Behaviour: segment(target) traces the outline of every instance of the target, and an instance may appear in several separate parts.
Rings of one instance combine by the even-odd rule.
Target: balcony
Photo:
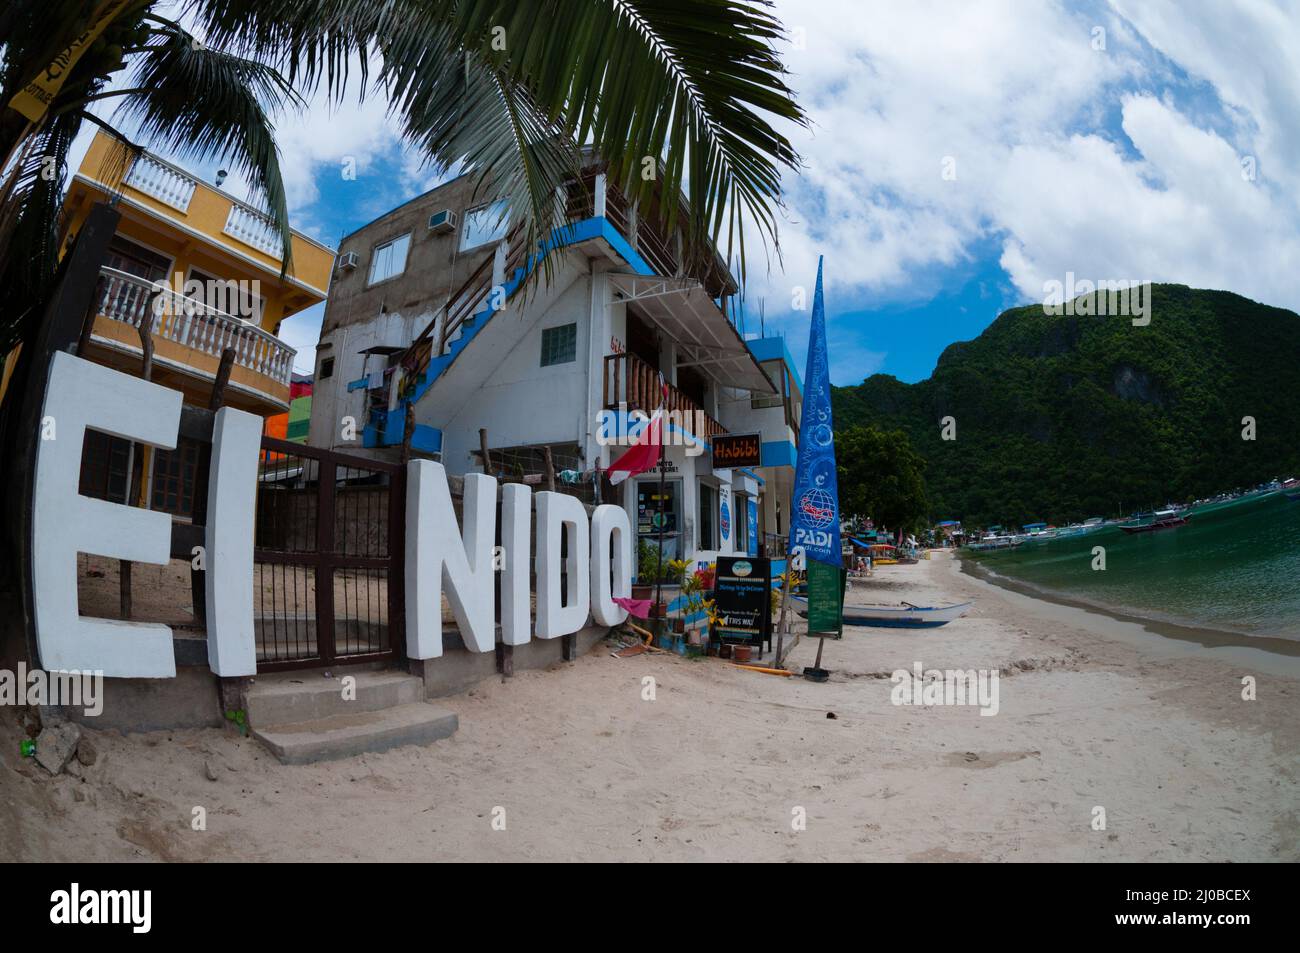
[[[717,420],[705,413],[698,403],[672,385],[668,385],[666,402],[661,395],[658,371],[631,353],[607,355],[604,359],[603,401],[606,410],[633,409],[649,414],[663,405],[668,413],[677,413],[683,424],[689,427],[696,437],[707,440],[728,432]],[[695,432],[695,420],[703,420],[702,432]]]
[[[139,349],[138,332],[144,321],[150,320],[156,360],[203,379],[214,380],[224,349],[234,349],[232,383],[277,405],[287,403],[295,351],[282,341],[245,320],[131,274],[104,267],[97,288],[97,314],[92,341],[119,351]]]
[[[724,261],[710,245],[692,257],[679,231],[670,232],[663,224],[663,217],[658,208],[641,209],[596,167],[586,169],[580,179],[569,182],[565,190],[566,214],[569,221],[579,221],[591,217],[604,217],[627,241],[656,274],[662,277],[692,278],[700,282],[712,300],[719,301],[737,292],[737,286]]]
[[[291,233],[292,261],[286,277],[281,275],[283,249],[279,234],[265,211],[232,195],[158,156],[145,152],[137,154],[122,176],[122,157],[112,137],[98,130],[69,188],[64,210],[74,222],[93,201],[112,201],[114,192],[121,194],[120,209],[155,233],[154,243],[162,253],[188,255],[195,249],[243,259],[232,266],[242,275],[250,266],[261,271],[263,284],[287,294],[286,305],[294,312],[326,297],[333,265],[333,252],[319,242],[297,231]]]

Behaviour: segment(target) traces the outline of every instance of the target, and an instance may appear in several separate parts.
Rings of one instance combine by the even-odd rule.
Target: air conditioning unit
[[[347,252],[339,257],[338,266],[340,270],[353,270],[358,266],[359,260],[357,253],[353,252]]]
[[[436,234],[444,234],[454,232],[457,224],[457,214],[448,208],[434,213],[429,217],[428,230]]]

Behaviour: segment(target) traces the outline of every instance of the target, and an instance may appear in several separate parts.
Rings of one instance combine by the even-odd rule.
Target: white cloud
[[[1025,299],[1041,299],[1043,281],[1071,271],[1092,278],[1141,277],[1235,290],[1271,303],[1300,310],[1300,227],[1296,213],[1300,174],[1294,158],[1300,148],[1300,22],[1295,3],[1188,4],[1116,0],[1114,7],[1012,2],[937,3],[847,2],[806,4],[789,1],[777,10],[807,45],[786,54],[797,94],[816,126],[793,134],[808,166],[801,176],[786,176],[790,220],[781,231],[785,270],[752,283],[750,301],[766,296],[781,310],[793,285],[810,283],[819,253],[826,253],[830,317],[882,300],[926,300],[943,290],[933,276],[969,260],[990,239],[1002,244],[1001,264]],[[1239,161],[1248,153],[1258,159],[1259,180],[1244,181]],[[955,181],[941,176],[945,156],[955,161]],[[1097,26],[1105,30],[1105,50],[1093,48]]]

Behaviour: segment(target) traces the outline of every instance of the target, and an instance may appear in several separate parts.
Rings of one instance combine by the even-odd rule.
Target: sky
[[[833,383],[850,386],[877,372],[911,382],[928,377],[948,343],[972,339],[1005,308],[1043,300],[1045,283],[1074,275],[1092,280],[1165,281],[1230,290],[1269,304],[1300,310],[1300,0],[1119,0],[1083,2],[1036,0],[885,0],[775,0],[790,37],[781,47],[797,97],[811,119],[810,128],[787,130],[802,158],[801,170],[785,174],[779,259],[752,255],[746,289],[747,330],[755,330],[760,303],[768,333],[784,333],[797,360],[804,360],[809,312],[792,308],[798,288],[810,293],[819,254],[823,256]],[[294,227],[334,247],[345,234],[440,181],[404,144],[379,98],[330,107],[317,96],[301,114],[280,116],[277,129]],[[285,321],[280,333],[297,350],[296,369],[311,371],[323,305]]]

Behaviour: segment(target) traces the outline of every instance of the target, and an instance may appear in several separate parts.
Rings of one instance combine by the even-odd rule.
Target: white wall
[[[362,432],[368,420],[367,392],[363,390],[347,391],[347,384],[362,377],[367,361],[361,350],[377,346],[406,347],[433,317],[430,312],[405,316],[397,311],[379,315],[368,321],[351,324],[334,330],[323,336],[318,346],[308,443],[313,446],[358,451],[362,445]],[[356,423],[356,439],[350,443],[342,439],[343,417],[352,417]],[[321,361],[331,357],[335,360],[332,377],[322,380],[319,375]],[[383,356],[371,355],[368,367],[383,367],[387,361]]]
[[[417,405],[417,420],[443,430],[443,462],[450,474],[463,474],[478,466],[472,454],[480,449],[479,427],[486,427],[490,448],[561,442],[582,443],[587,429],[588,356],[591,332],[589,275],[569,273],[567,286],[555,293],[548,307],[533,299],[521,317],[516,303],[493,316],[446,373]],[[545,367],[541,365],[542,336],[544,329],[576,323],[575,361]]]

